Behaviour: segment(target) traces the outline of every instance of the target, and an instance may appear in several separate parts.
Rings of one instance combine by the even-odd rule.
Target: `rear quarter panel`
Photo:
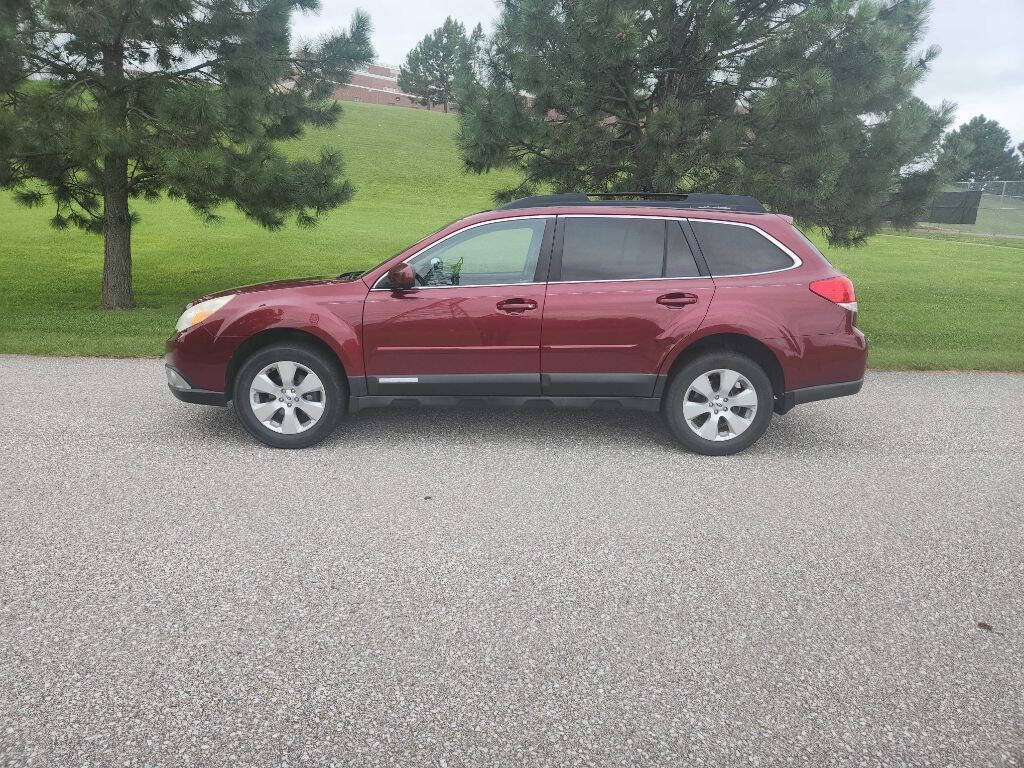
[[[774,352],[781,365],[787,391],[822,384],[851,381],[863,378],[866,349],[863,335],[853,327],[851,313],[815,294],[807,288],[813,277],[803,275],[801,267],[775,276],[767,275],[716,279],[715,297],[697,337],[687,341],[691,343],[714,334],[733,333],[749,336],[762,342]]]
[[[846,310],[812,292],[808,287],[811,282],[840,274],[819,254],[793,233],[788,222],[777,215],[746,219],[784,244],[801,259],[802,265],[790,269],[766,274],[714,277],[716,290],[708,312],[697,334],[685,340],[665,362],[662,372],[667,373],[673,361],[695,342],[716,334],[740,334],[759,340],[775,353],[782,367],[786,390],[818,385],[856,380],[863,377],[866,363],[866,345],[863,334],[854,327],[852,315]]]

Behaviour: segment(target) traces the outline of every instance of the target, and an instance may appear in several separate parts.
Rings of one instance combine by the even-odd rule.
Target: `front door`
[[[701,274],[688,242],[685,221],[641,216],[572,215],[560,217],[546,301],[542,342],[542,392],[551,396],[652,396],[663,360],[677,343],[697,330],[706,314],[715,290],[712,278]]]
[[[479,395],[527,396],[540,394],[540,337],[545,298],[544,274],[546,270],[552,218],[536,216],[482,223],[456,232],[416,254],[408,262],[416,274],[416,287],[402,291],[391,290],[385,275],[369,293],[364,307],[364,349],[368,391],[373,395],[419,395],[444,396]]]

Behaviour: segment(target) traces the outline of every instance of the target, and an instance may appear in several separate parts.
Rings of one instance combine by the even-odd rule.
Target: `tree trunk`
[[[104,257],[101,298],[101,306],[105,308],[129,308],[135,306],[132,279],[131,248],[131,218],[128,205],[128,157],[119,152],[111,152],[104,159],[103,181],[104,191],[104,217],[103,221]],[[109,92],[101,100],[104,121],[115,145],[125,130],[127,102],[121,85],[124,77],[123,48],[120,41],[104,48],[103,63],[104,82]]]
[[[105,308],[129,308],[135,306],[133,291],[131,253],[131,219],[128,206],[127,183],[127,160],[120,157],[109,156],[105,159],[104,176],[104,255],[101,304]]]

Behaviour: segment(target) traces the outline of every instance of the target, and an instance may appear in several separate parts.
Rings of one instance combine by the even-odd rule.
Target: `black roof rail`
[[[564,193],[562,194],[540,195],[516,199],[496,207],[495,210],[505,210],[536,207],[572,205],[584,205],[590,202],[589,198],[584,194],[578,193]]]
[[[499,206],[494,210],[504,210],[556,206],[637,206],[688,209],[709,209],[756,213],[767,213],[762,203],[752,196],[709,193],[659,193],[625,192],[621,193],[570,193],[534,196],[518,199]]]

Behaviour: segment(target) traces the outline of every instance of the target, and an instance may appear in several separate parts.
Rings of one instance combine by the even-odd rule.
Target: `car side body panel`
[[[545,395],[618,395],[651,396],[662,361],[672,348],[696,332],[711,304],[716,289],[711,278],[662,279],[597,282],[555,283],[549,284],[544,316],[541,355]],[[686,294],[693,302],[675,307],[658,303],[659,297]]]
[[[763,277],[716,278],[715,298],[698,332],[675,349],[660,368],[665,374],[679,355],[688,347],[706,337],[718,334],[734,334],[747,336],[762,343],[774,352],[782,368],[786,390],[863,378],[866,365],[866,344],[863,334],[854,327],[851,313],[811,292],[807,287],[808,277],[792,282],[772,284]]]
[[[226,393],[228,367],[242,343],[257,334],[273,330],[286,330],[307,333],[325,343],[337,356],[349,378],[364,376],[361,344],[363,303],[367,290],[362,281],[341,281],[320,280],[298,285],[291,284],[262,291],[243,291],[209,320],[174,336],[167,342],[165,362],[184,375],[194,388]]]
[[[528,214],[498,220],[512,222],[507,229],[486,226],[486,220],[453,231],[468,232],[471,244],[474,231],[494,248],[493,234],[513,231],[528,232],[529,244],[523,243],[521,268],[508,271],[499,267],[481,282],[462,285],[453,272],[446,275],[442,265],[439,283],[430,280],[434,267],[411,288],[393,290],[373,282],[364,304],[362,343],[369,395],[476,395],[515,396],[540,394],[540,337],[546,290],[546,278],[555,218]],[[440,238],[429,238],[399,256],[400,262],[439,252],[433,246],[453,232],[443,230]]]
[[[365,303],[363,344],[369,394],[460,393],[492,387],[495,395],[540,394],[540,340],[545,291],[543,283],[498,286],[431,287],[400,291],[372,290]],[[523,302],[523,311],[502,311],[505,302]]]

